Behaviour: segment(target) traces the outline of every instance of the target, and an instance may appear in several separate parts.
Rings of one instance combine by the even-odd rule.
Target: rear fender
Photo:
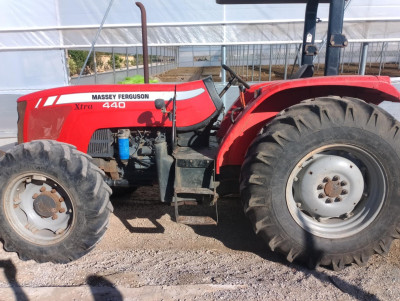
[[[389,77],[366,76],[336,76],[334,77],[325,77],[302,79],[286,81],[279,81],[252,86],[250,90],[246,92],[247,107],[237,115],[233,125],[230,119],[230,111],[226,116],[221,125],[221,128],[217,135],[222,139],[216,161],[216,170],[219,175],[221,166],[242,165],[246,151],[253,140],[263,127],[281,111],[304,100],[312,98],[334,95],[360,98],[369,103],[379,104],[383,101],[388,101],[399,102],[400,94],[398,90],[391,84]],[[240,100],[238,99],[231,108],[240,107]],[[258,94],[257,98],[251,99],[253,94]]]

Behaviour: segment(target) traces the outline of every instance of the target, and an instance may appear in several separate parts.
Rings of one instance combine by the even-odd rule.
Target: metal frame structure
[[[343,28],[345,3],[346,0],[252,0],[248,1],[236,0],[217,0],[217,3],[222,4],[273,4],[296,3],[306,3],[306,8],[304,26],[302,54],[302,67],[295,77],[311,77],[313,74],[313,66],[314,56],[318,54],[318,50],[315,44],[315,39],[316,25],[319,20],[317,14],[319,3],[330,3],[329,15],[326,52],[325,63],[325,75],[338,75],[339,73],[341,49],[342,48],[347,46],[348,42],[342,32]]]

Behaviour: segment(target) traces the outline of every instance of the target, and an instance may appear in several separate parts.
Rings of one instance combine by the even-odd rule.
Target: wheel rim
[[[74,210],[71,198],[63,187],[53,178],[43,174],[33,173],[27,173],[19,176],[12,180],[5,193],[4,207],[7,219],[10,224],[19,235],[30,242],[41,245],[49,245],[54,244],[66,238],[71,230],[74,220]]]
[[[288,208],[295,222],[305,230],[317,236],[325,238],[341,238],[353,235],[363,230],[374,221],[384,203],[387,183],[381,165],[369,152],[356,146],[335,144],[318,148],[301,159],[290,174],[286,187],[286,198]]]

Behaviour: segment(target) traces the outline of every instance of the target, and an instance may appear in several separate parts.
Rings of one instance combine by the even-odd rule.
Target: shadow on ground
[[[280,255],[269,250],[268,246],[258,237],[254,233],[249,222],[244,215],[241,203],[238,198],[223,198],[218,201],[218,226],[206,225],[190,226],[196,234],[206,237],[213,238],[220,241],[228,248],[234,250],[251,252],[270,261],[286,264],[286,261]],[[159,201],[158,187],[141,187],[134,193],[121,196],[112,196],[111,200],[114,207],[114,214],[131,233],[164,233],[165,229],[158,221],[162,216],[169,215],[173,221],[175,218],[174,207]],[[215,217],[215,211],[214,207],[198,206],[185,206],[188,208],[180,208],[180,212],[189,215],[206,215]],[[139,227],[133,227],[129,221],[135,219],[147,219],[151,222],[152,226],[147,228]]]
[[[122,301],[123,297],[119,290],[114,286],[114,284],[103,277],[94,275],[91,275],[87,277],[86,281],[90,288],[92,296],[95,301],[101,301],[105,300]]]
[[[271,252],[267,245],[262,239],[255,235],[251,226],[244,214],[239,198],[223,198],[218,201],[218,215],[219,221],[218,226],[203,225],[195,226],[190,226],[196,234],[206,237],[213,238],[221,242],[228,248],[233,250],[250,252],[255,254],[266,260],[278,263],[299,271],[308,276],[314,277],[320,281],[333,286],[357,300],[378,300],[377,297],[342,279],[338,276],[332,275],[328,272],[310,269],[296,263],[288,263],[284,257],[277,253]],[[165,229],[158,221],[161,217],[167,214],[174,220],[174,207],[160,202],[157,187],[140,188],[137,192],[132,194],[123,196],[113,197],[114,213],[121,221],[131,233],[164,233]],[[128,221],[137,218],[144,218],[149,220],[155,226],[150,228],[134,228]],[[194,212],[201,215],[208,215],[212,216],[214,209],[210,209],[202,206],[189,206],[188,216]],[[305,239],[307,239],[310,250],[314,250],[314,244],[311,236]],[[132,210],[133,205],[138,210]]]
[[[16,277],[17,273],[17,270],[15,266],[11,260],[0,260],[0,269],[3,269],[5,275],[10,286],[14,293],[15,297],[16,300],[21,301],[27,301],[29,300],[22,288],[17,281]]]

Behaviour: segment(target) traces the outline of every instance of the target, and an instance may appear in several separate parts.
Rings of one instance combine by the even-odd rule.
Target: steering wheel
[[[246,89],[250,89],[250,86],[238,75],[230,68],[227,65],[223,64],[222,63],[222,68],[229,72],[232,79],[236,78],[238,82],[240,82]]]

